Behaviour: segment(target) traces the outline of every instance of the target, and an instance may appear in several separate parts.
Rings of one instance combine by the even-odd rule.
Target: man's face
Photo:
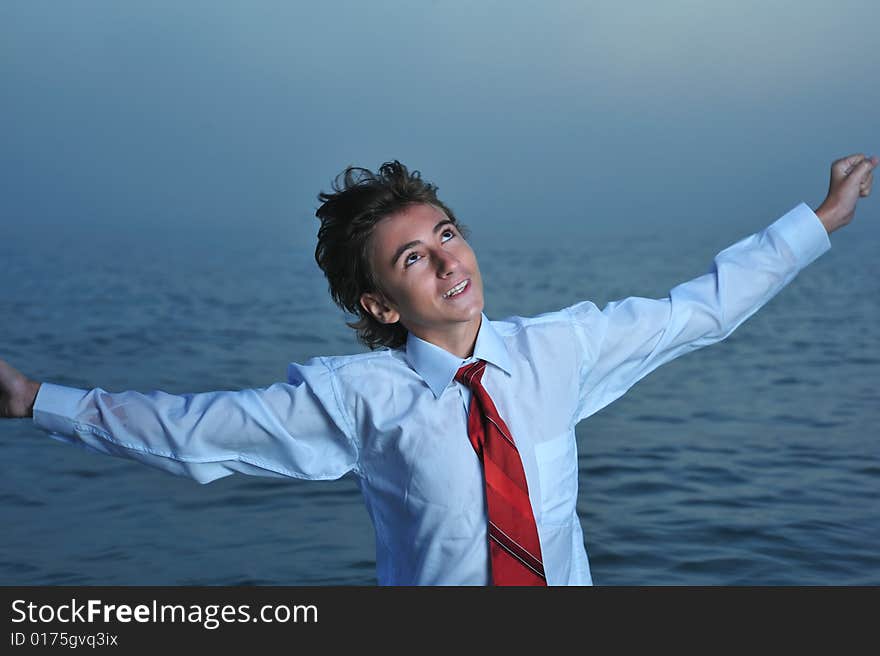
[[[362,294],[361,305],[382,323],[393,323],[397,321],[418,337],[448,349],[450,343],[460,344],[464,337],[470,335],[475,339],[484,305],[482,280],[475,254],[443,211],[432,205],[418,203],[379,221],[374,227],[368,246],[368,252],[378,284],[387,295],[380,293]],[[465,281],[464,291],[448,297],[447,292]]]

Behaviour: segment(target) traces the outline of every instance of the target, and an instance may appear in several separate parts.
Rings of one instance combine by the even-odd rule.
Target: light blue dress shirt
[[[442,584],[483,585],[490,583],[485,496],[481,466],[468,438],[466,423],[470,391],[453,378],[460,365],[480,358],[488,362],[482,381],[518,445],[537,524],[548,585],[584,585],[592,582],[581,526],[577,515],[578,475],[575,424],[614,401],[655,368],[687,352],[720,341],[781,290],[801,269],[831,248],[827,232],[813,211],[802,202],[768,227],[719,252],[709,273],[674,287],[665,299],[627,298],[600,308],[588,301],[531,318],[511,317],[493,322],[483,315],[472,359],[465,360],[410,334],[405,347],[344,356],[318,357],[288,366],[288,381],[260,389],[183,394],[89,391],[44,383],[35,399],[33,423],[57,439],[141,462],[204,483],[235,473],[326,480],[354,473],[375,528],[378,583],[386,585]]]

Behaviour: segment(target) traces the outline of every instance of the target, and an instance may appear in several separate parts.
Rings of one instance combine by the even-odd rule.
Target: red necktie
[[[497,585],[518,586],[547,586],[537,529],[529,498],[527,485],[519,453],[509,431],[480,381],[487,362],[480,360],[474,363],[460,367],[454,379],[472,390],[468,414],[468,432],[471,443],[483,465],[489,520],[488,533],[493,584]]]

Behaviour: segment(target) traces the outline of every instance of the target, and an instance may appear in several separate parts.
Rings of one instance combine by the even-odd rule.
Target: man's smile
[[[462,281],[451,288],[444,293],[443,298],[445,299],[449,299],[453,297],[459,296],[463,293],[470,288],[470,280],[469,278]]]

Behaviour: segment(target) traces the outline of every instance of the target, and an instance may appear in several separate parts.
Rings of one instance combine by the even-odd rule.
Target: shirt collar
[[[510,357],[506,345],[484,313],[481,313],[481,323],[475,344],[473,356],[465,360],[440,347],[415,336],[412,332],[408,333],[406,345],[406,357],[409,364],[430,387],[437,399],[453,380],[459,368],[465,363],[481,359],[498,367],[510,375],[511,371]]]

